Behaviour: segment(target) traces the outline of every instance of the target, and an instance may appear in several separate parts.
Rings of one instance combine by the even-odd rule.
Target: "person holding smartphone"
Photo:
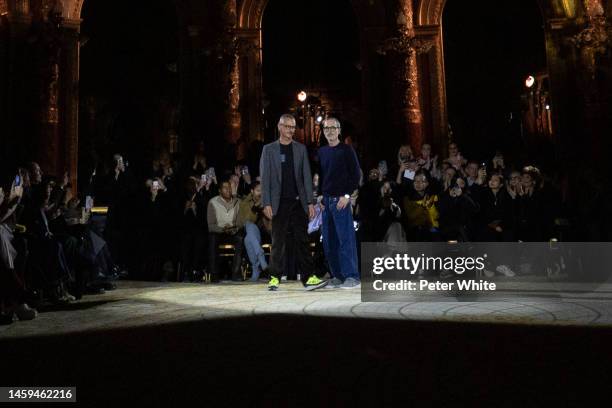
[[[473,237],[474,230],[473,225],[473,216],[479,212],[479,206],[471,197],[465,179],[459,176],[455,176],[451,181],[449,189],[443,193],[439,201],[440,225],[441,238],[446,241],[453,240],[464,242],[469,242]]]

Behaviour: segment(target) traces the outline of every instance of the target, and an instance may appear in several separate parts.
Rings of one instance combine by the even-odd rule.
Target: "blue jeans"
[[[359,275],[357,265],[357,255],[356,236],[354,228],[352,212],[350,203],[342,210],[337,210],[338,197],[323,197],[323,204],[325,207],[322,218],[322,230],[324,251],[330,267],[331,272],[334,277],[343,281],[350,277],[359,280]]]
[[[259,277],[260,272],[268,267],[264,252],[261,245],[261,234],[258,226],[248,221],[245,225],[245,230],[246,234],[244,241],[250,263],[252,264],[252,276],[251,280],[256,281]]]

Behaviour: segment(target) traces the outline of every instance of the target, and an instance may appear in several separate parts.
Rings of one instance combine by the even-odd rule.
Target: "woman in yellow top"
[[[429,194],[428,190],[429,184],[429,175],[427,171],[423,170],[416,173],[413,183],[414,187],[412,194],[404,198],[404,211],[405,227],[408,241],[435,241],[438,233],[439,223],[439,215],[437,207],[438,199],[438,195]]]

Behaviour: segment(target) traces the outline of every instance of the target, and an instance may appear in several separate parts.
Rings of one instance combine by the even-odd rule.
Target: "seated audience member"
[[[440,224],[440,230],[442,239],[446,241],[454,240],[452,241],[469,242],[473,237],[473,232],[472,219],[479,209],[478,204],[470,197],[465,180],[456,176],[451,182],[448,190],[443,193],[439,200]]]
[[[86,293],[102,293],[103,290],[112,290],[117,287],[110,281],[116,278],[114,275],[114,264],[106,241],[91,228],[89,224],[89,219],[90,213],[80,206],[80,199],[74,197],[69,200],[63,213],[64,225],[64,233],[74,238],[72,242],[76,242],[76,263],[73,268],[78,279],[82,279],[83,286],[82,291]]]
[[[442,176],[442,180],[441,192],[446,192],[451,187],[452,183],[452,182],[457,175],[457,170],[449,164],[450,165],[447,165],[443,172]]]
[[[207,229],[206,213],[208,202],[210,198],[209,190],[213,181],[212,179],[191,177],[186,181],[185,192],[183,198],[184,205],[183,209],[181,249],[181,278],[183,282],[193,281],[202,274],[205,267],[205,257],[206,251]]]
[[[219,282],[218,260],[219,256],[218,246],[221,244],[232,244],[235,249],[232,265],[231,276],[233,281],[242,281],[241,266],[243,247],[243,233],[238,229],[237,221],[239,210],[240,200],[232,196],[231,185],[229,181],[223,181],[220,186],[219,192],[220,194],[209,201],[207,211],[207,220],[209,233],[208,256],[208,271],[213,282]]]
[[[430,177],[426,171],[422,170],[415,175],[414,184],[414,192],[410,195],[404,198],[404,216],[408,241],[416,242],[421,241],[427,242],[437,240],[439,225],[439,215],[437,207],[438,200],[438,196],[429,192]]]
[[[145,184],[146,190],[141,197],[139,209],[137,232],[140,236],[138,254],[140,274],[141,279],[152,280],[167,280],[172,271],[172,267],[170,261],[172,257],[171,251],[173,239],[171,228],[171,203],[166,188],[161,179],[148,179]]]
[[[484,242],[510,242],[514,240],[513,227],[513,220],[512,199],[509,195],[504,187],[504,180],[502,174],[492,174],[489,179],[487,188],[480,197],[480,212],[478,217],[477,236],[478,240]],[[513,256],[506,248],[502,248],[497,244],[490,249],[491,254],[490,259],[494,259],[497,263],[495,270],[499,273],[506,276],[511,277],[515,275],[510,266]],[[488,269],[484,269],[485,276],[490,277],[494,276],[494,272]]]
[[[18,253],[13,244],[13,238],[14,216],[23,194],[23,188],[20,181],[17,185],[14,181],[9,191],[8,197],[6,196],[2,187],[0,187],[0,324],[11,324],[15,315],[20,320],[30,320],[35,318],[37,314],[36,310],[29,307],[26,301],[26,281],[24,271],[19,262],[17,262]]]
[[[448,145],[448,156],[446,160],[449,164],[457,170],[459,170],[466,165],[467,161],[462,155],[457,144],[453,142]]]
[[[404,195],[412,190],[412,184],[414,177],[414,175],[418,169],[417,161],[414,157],[410,145],[403,145],[399,148],[397,157],[398,159],[398,170],[395,181],[397,187],[401,188],[400,194]]]
[[[251,188],[252,178],[248,166],[244,165],[235,165],[234,168],[234,172],[230,180],[232,183],[232,196],[241,198],[245,197],[250,194]]]
[[[32,277],[36,288],[43,289],[52,301],[61,302],[68,302],[76,299],[67,290],[68,286],[74,279],[65,255],[63,246],[50,229],[46,211],[51,191],[51,186],[42,182],[32,190],[31,206],[24,210],[24,219],[29,237],[28,246],[30,254],[28,264],[33,273]]]
[[[417,160],[417,164],[420,169],[426,170],[430,173],[430,178],[439,178],[438,160],[438,156],[436,155],[432,157],[432,148],[430,144],[423,144],[421,148],[421,152]]]
[[[250,194],[240,202],[240,206],[237,221],[238,228],[244,228],[245,237],[244,242],[249,260],[252,266],[252,274],[251,281],[258,281],[261,272],[267,270],[268,264],[262,246],[262,236],[266,237],[266,241],[270,242],[271,222],[263,213],[263,208],[261,202],[262,193],[260,183],[256,181],[252,184]]]
[[[544,222],[545,217],[540,186],[541,176],[539,169],[532,166],[526,166],[521,173],[521,181],[517,196],[518,200],[518,220],[517,231],[518,239],[525,242],[539,242],[543,240],[545,227]]]
[[[465,179],[471,198],[477,202],[479,202],[481,193],[482,195],[486,189],[487,174],[486,167],[483,163],[479,164],[477,161],[470,160],[465,167],[464,171],[465,175]]]
[[[357,214],[360,221],[360,227],[358,231],[358,237],[361,242],[404,242],[405,238],[400,221],[401,213],[401,209],[395,202],[393,195],[393,190],[390,182],[379,182],[376,178],[377,174],[377,169],[372,169],[369,174],[368,181],[360,188],[357,201]]]

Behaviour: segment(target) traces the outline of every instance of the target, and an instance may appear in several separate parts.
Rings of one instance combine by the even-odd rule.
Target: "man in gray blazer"
[[[286,114],[280,117],[278,125],[280,136],[279,140],[264,146],[260,163],[260,171],[262,191],[262,202],[265,216],[272,220],[272,247],[270,269],[271,278],[268,286],[269,290],[277,290],[279,286],[286,255],[286,243],[290,236],[294,241],[294,246],[296,250],[298,270],[306,290],[314,290],[325,286],[327,282],[320,279],[313,273],[314,267],[309,248],[307,229],[309,219],[314,218],[314,206],[312,177],[306,147],[302,144],[292,140],[297,125],[295,119],[292,115]]]

